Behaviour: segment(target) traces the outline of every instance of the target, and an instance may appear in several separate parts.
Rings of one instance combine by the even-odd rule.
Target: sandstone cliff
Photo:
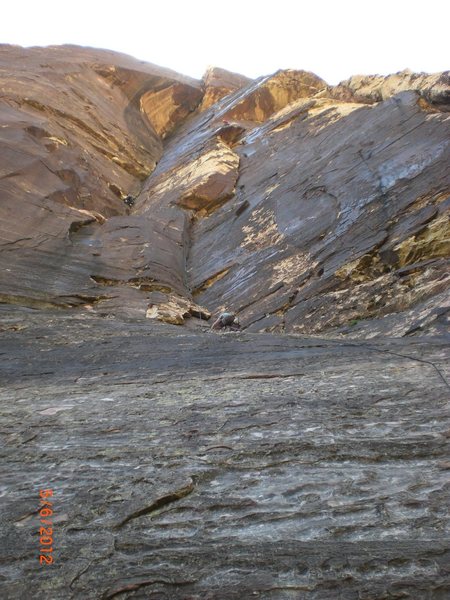
[[[450,595],[449,560],[449,361],[447,325],[449,276],[449,73],[354,77],[333,87],[311,72],[285,70],[253,80],[212,67],[200,81],[116,53],[70,46],[27,49],[0,45],[0,461],[0,526],[3,534],[0,597],[15,600],[33,596],[58,600],[157,599],[180,600],[303,599],[308,600],[443,599]],[[52,565],[39,565],[39,492],[52,488]],[[210,317],[225,309],[238,313],[243,331],[222,334],[209,331]]]
[[[391,77],[354,78],[333,88],[313,74],[287,70],[253,81],[212,68],[201,82],[110,52],[69,47],[26,50],[4,46],[1,51],[2,221],[0,256],[3,274],[0,290],[2,300],[32,306],[93,304],[103,313],[125,312],[137,317],[147,314],[182,324],[185,315],[208,315],[227,308],[239,313],[243,326],[253,331],[291,331],[300,333],[363,336],[383,334],[405,335],[438,327],[444,313],[448,282],[449,228],[448,221],[449,163],[448,74],[425,76],[404,72]],[[130,212],[121,200],[129,194],[138,198]]]

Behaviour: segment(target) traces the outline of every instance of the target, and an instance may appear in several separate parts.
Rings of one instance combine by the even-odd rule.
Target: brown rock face
[[[206,72],[203,78],[204,90],[203,98],[200,106],[200,110],[205,110],[222,98],[246,86],[251,83],[251,79],[241,75],[237,74],[215,67],[211,67]]]
[[[235,100],[225,113],[226,118],[262,123],[278,111],[296,100],[313,96],[326,88],[326,84],[323,80],[311,73],[305,71],[285,70],[263,79],[254,86],[248,87],[241,97]]]
[[[210,209],[219,205],[229,198],[233,196],[235,189],[235,184],[238,178],[239,158],[226,144],[219,140],[210,149],[180,170],[152,189],[152,196],[159,195],[161,199],[166,201],[171,197],[183,208],[198,210],[203,209]]]
[[[209,70],[203,83],[109,52],[69,47],[26,50],[2,46],[2,166],[1,299],[35,306],[88,304],[106,314],[127,314],[137,317],[174,313],[183,323],[195,296],[195,314],[233,310],[245,329],[356,336],[415,333],[441,326],[448,284],[449,137],[448,132],[448,74],[418,75],[406,72],[386,77],[355,77],[332,89],[315,75],[302,71],[282,71],[254,82],[217,69]],[[130,212],[121,199],[129,193],[137,199]]]
[[[50,303],[65,306],[105,299],[105,284],[99,289],[98,281],[130,282],[128,286],[120,286],[120,295],[129,290],[136,278],[147,277],[145,265],[154,258],[168,274],[177,272],[171,258],[162,259],[157,245],[149,251],[148,244],[139,252],[133,245],[142,226],[147,243],[148,226],[130,221],[122,198],[128,194],[137,195],[144,180],[152,172],[163,151],[162,138],[193,110],[202,97],[201,84],[188,78],[116,53],[72,47],[23,49],[3,45],[0,50],[0,75],[2,94],[0,101],[1,139],[1,270],[0,297],[9,302]],[[168,275],[166,283],[182,291],[185,287]],[[145,301],[139,312],[145,317]],[[178,239],[172,230],[167,237]],[[150,97],[157,112],[150,109]],[[115,283],[108,287],[118,291]]]
[[[253,330],[283,329],[305,333],[340,332],[355,336],[387,332],[402,335],[438,324],[445,311],[448,282],[449,131],[446,113],[424,110],[416,92],[404,92],[375,105],[330,101],[320,92],[319,97],[292,103],[264,123],[248,132],[235,149],[241,158],[237,197],[205,221],[197,223],[192,231],[193,245],[190,255],[192,287],[199,302],[211,307],[224,306],[237,312],[243,322]],[[223,240],[220,252],[208,256],[207,249],[215,238]],[[226,275],[215,281],[215,275],[226,269]],[[341,278],[344,270],[350,276]]]
[[[202,97],[202,93],[200,89],[192,87],[188,88],[183,84],[177,83],[159,90],[146,92],[140,99],[141,110],[147,117],[156,133],[163,139],[177,127],[197,106]]]

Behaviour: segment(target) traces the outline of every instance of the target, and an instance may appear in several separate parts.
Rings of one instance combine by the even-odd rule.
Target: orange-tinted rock
[[[193,163],[187,166],[187,171],[181,171],[179,175],[182,180],[182,190],[177,204],[183,207],[196,210],[213,208],[229,198],[234,194],[235,186],[238,175],[239,157],[225,144],[218,142],[214,148],[200,157]]]
[[[161,90],[147,92],[141,97],[140,102],[142,112],[148,117],[150,123],[158,135],[163,139],[175,129],[177,125],[185,119],[189,114],[193,112],[201,100],[203,95],[200,89],[193,87],[187,90],[185,84],[173,84]]]
[[[0,82],[2,90],[0,101],[0,184],[2,199],[0,207],[0,267],[4,275],[0,284],[0,297],[32,302],[79,303],[105,293],[90,276],[126,282],[136,277],[136,270],[153,272],[154,280],[166,273],[165,284],[179,291],[184,290],[183,275],[177,276],[177,263],[164,248],[164,239],[177,237],[173,230],[161,236],[161,250],[156,246],[149,252],[147,236],[152,227],[159,228],[159,222],[148,224],[140,223],[145,233],[140,251],[128,245],[129,233],[140,231],[127,215],[128,209],[122,200],[127,194],[137,195],[144,180],[153,169],[161,156],[163,147],[158,133],[165,134],[193,109],[202,97],[202,84],[189,78],[117,53],[70,46],[26,49],[0,45]],[[160,129],[156,132],[143,108],[151,94],[169,89],[167,103],[157,105],[161,110]]]
[[[444,74],[427,77],[407,73],[343,84],[332,89],[315,75],[301,71],[282,71],[249,84],[201,112],[202,83],[112,53],[72,48],[29,50],[2,48],[3,64],[18,64],[17,73],[3,71],[1,184],[4,194],[0,260],[3,271],[0,293],[4,301],[39,306],[91,306],[93,311],[145,319],[145,315],[181,321],[194,300],[211,312],[230,311],[237,313],[244,328],[318,334],[374,336],[383,333],[402,335],[439,326],[448,287],[449,138]],[[137,197],[131,210],[121,201],[125,193]]]
[[[205,150],[200,151],[196,157],[192,159],[191,155],[186,156],[186,162],[181,164],[174,170],[164,171],[162,175],[156,175],[149,179],[141,195],[142,199],[138,209],[148,215],[158,209],[157,207],[167,207],[178,205],[186,209],[211,211],[233,196],[237,179],[239,174],[239,156],[226,144],[218,137],[212,137]]]
[[[200,111],[205,110],[222,98],[248,85],[252,80],[242,75],[236,74],[220,68],[214,67],[210,67],[206,72],[203,78],[204,88],[205,90],[202,102],[200,106]]]
[[[226,119],[261,122],[265,121],[272,115],[292,102],[299,99],[313,96],[326,88],[326,83],[314,74],[304,71],[284,70],[264,79],[256,85],[245,89],[242,94],[224,114]]]

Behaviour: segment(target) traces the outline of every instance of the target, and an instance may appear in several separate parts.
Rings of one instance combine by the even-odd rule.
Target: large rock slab
[[[205,110],[226,96],[241,89],[251,83],[251,79],[239,74],[234,73],[217,67],[209,67],[203,77],[204,93],[200,107],[200,110]]]
[[[26,49],[2,45],[0,49],[0,79],[2,90],[0,102],[0,186],[2,198],[0,210],[0,301],[34,306],[63,306],[104,301],[106,310],[114,312],[132,304],[143,319],[147,308],[145,294],[126,293],[131,288],[142,290],[141,283],[155,282],[184,294],[184,262],[170,253],[170,248],[180,243],[184,229],[183,216],[178,217],[179,225],[167,229],[168,215],[155,215],[151,222],[133,221],[123,200],[128,194],[137,195],[144,180],[155,167],[163,151],[162,137],[174,129],[201,100],[203,91],[201,83],[170,71],[112,52],[70,46]]]
[[[193,160],[173,171],[169,171],[155,181],[151,187],[147,187],[146,192],[151,199],[151,204],[146,209],[146,213],[153,211],[155,205],[178,205],[184,208],[199,211],[212,211],[234,195],[236,182],[239,175],[239,156],[225,143],[218,137],[205,151]]]
[[[327,332],[358,336],[360,322],[397,314],[402,324],[395,334],[426,329],[446,310],[445,293],[448,289],[449,226],[448,213],[450,197],[449,162],[449,120],[445,112],[423,108],[420,96],[411,90],[370,106],[320,97],[295,101],[260,125],[252,125],[232,150],[240,156],[240,171],[235,197],[205,220],[197,220],[191,230],[192,246],[188,257],[191,284],[196,300],[214,312],[226,308],[240,314],[242,324],[254,330],[294,331],[312,334]],[[393,319],[386,321],[385,334],[393,332]],[[384,333],[378,324],[374,328],[374,336]],[[232,107],[221,107],[221,112],[227,112]]]
[[[12,599],[42,594],[52,598],[216,598],[310,599],[349,598],[444,598],[449,594],[448,477],[448,342],[434,338],[357,342],[245,333],[220,334],[191,332],[161,323],[99,318],[88,312],[29,311],[3,307],[1,314],[1,416],[2,494],[0,498],[0,520],[3,534],[1,596]],[[53,489],[53,566],[39,566],[39,489]]]

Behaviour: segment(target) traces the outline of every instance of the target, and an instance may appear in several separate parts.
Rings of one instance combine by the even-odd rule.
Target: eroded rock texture
[[[154,291],[171,295],[159,301],[189,303],[199,304],[205,315],[231,309],[250,330],[351,336],[404,335],[441,329],[447,308],[449,237],[449,165],[448,73],[425,76],[406,71],[387,77],[355,77],[333,88],[311,72],[286,70],[253,82],[218,69],[210,69],[201,83],[115,53],[71,47],[26,50],[4,46],[2,80],[2,233],[0,258],[3,268],[0,298],[32,306],[71,306],[89,303],[109,314],[123,313],[144,318],[155,303],[148,295]],[[130,214],[122,200],[128,193],[137,198]]]
[[[330,600],[444,599],[450,595],[448,410],[449,154],[448,73],[428,75],[403,72],[387,77],[355,77],[332,88],[311,72],[287,70],[255,80],[211,68],[201,82],[116,53],[70,46],[28,49],[0,46],[0,398],[2,471],[0,490],[0,521],[3,534],[0,597],[11,599],[33,596],[57,599],[161,598],[187,600],[242,598]],[[54,566],[39,566],[39,490],[54,489],[53,542]],[[241,332],[214,333],[209,324],[223,309],[237,314]]]
[[[0,256],[2,274],[0,286],[0,300],[36,306],[56,305],[65,306],[108,298],[115,294],[104,293],[105,282],[110,281],[112,287],[137,287],[143,280],[150,285],[155,276],[147,276],[147,263],[157,264],[154,275],[179,292],[184,289],[177,271],[184,268],[173,263],[172,257],[162,258],[166,238],[177,243],[184,232],[175,229],[165,230],[167,222],[137,223],[127,216],[127,208],[121,199],[139,193],[142,183],[153,170],[163,151],[162,138],[174,129],[199,103],[204,95],[200,83],[161,68],[110,52],[69,47],[26,50],[2,45],[0,55],[2,96],[0,100],[1,138],[1,207]],[[156,237],[162,241],[149,248],[149,239]],[[145,317],[145,305],[140,312]]]
[[[448,521],[449,479],[448,348],[441,339],[421,339],[348,342],[246,333],[219,334],[190,332],[162,323],[102,319],[87,313],[24,312],[18,309],[3,311],[2,354],[2,464],[8,464],[2,476],[1,521],[3,531],[2,598],[25,598],[31,582],[37,593],[58,598],[227,598],[301,599],[446,598],[450,590]],[[54,567],[39,568],[37,526],[38,489],[54,488]]]
[[[218,306],[231,308],[239,314],[243,323],[252,330],[284,330],[305,333],[344,333],[350,335],[404,334],[436,325],[445,311],[448,288],[449,224],[449,122],[447,113],[422,107],[422,97],[408,90],[375,105],[338,101],[323,97],[299,99],[274,114],[268,113],[263,124],[243,120],[247,129],[233,149],[240,159],[240,172],[235,197],[205,219],[197,219],[192,228],[188,267],[196,300],[214,310]],[[203,126],[197,121],[193,126],[200,148],[205,141],[198,132]],[[225,103],[216,117],[236,110]],[[190,143],[180,139],[191,155],[195,150]]]

